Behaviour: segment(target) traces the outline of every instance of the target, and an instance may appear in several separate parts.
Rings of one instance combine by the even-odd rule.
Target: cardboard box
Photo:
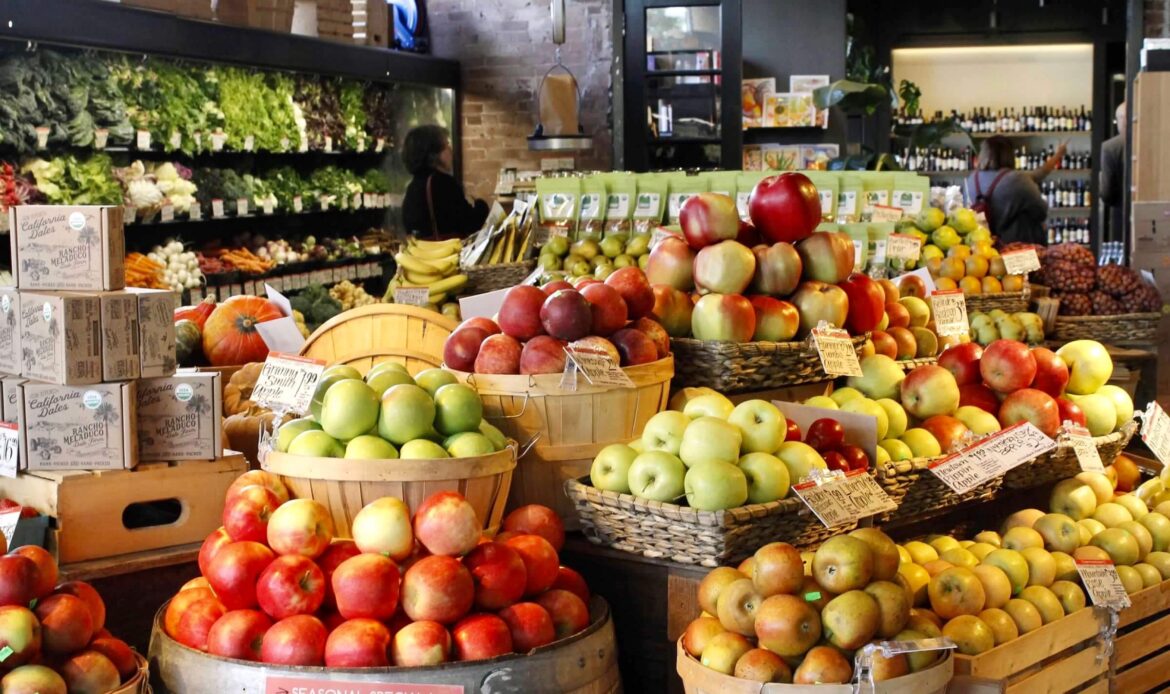
[[[176,336],[173,316],[178,304],[178,295],[172,291],[140,288],[127,288],[126,291],[136,296],[138,303],[138,321],[140,372],[141,378],[170,376],[175,373],[177,364],[176,351]]]
[[[137,384],[137,404],[139,455],[139,461],[213,460],[222,456],[222,380],[219,372],[202,372],[184,370],[170,377],[142,379]]]
[[[1170,201],[1170,129],[1164,115],[1170,111],[1170,72],[1141,72],[1134,79],[1134,97],[1130,112],[1133,118],[1132,135],[1132,186],[1134,202]]]
[[[137,296],[123,291],[97,293],[101,308],[101,325],[102,345],[101,349],[102,381],[117,381],[139,379],[141,372],[139,349],[139,321]]]
[[[110,383],[75,386],[28,382],[23,385],[27,470],[88,470],[133,468],[137,462],[137,446],[136,393],[135,382]]]
[[[22,433],[24,428],[24,401],[23,384],[27,382],[24,378],[13,376],[0,378],[0,420],[9,423],[16,423]],[[27,458],[27,437],[22,434],[19,438],[18,463],[18,468],[23,467]]]
[[[68,293],[38,293],[22,291],[20,328],[22,341],[22,363],[20,373],[23,377],[52,383],[78,385],[101,382],[102,378],[100,313],[101,303],[99,297]]]
[[[2,287],[0,291],[0,373],[19,374],[21,369],[20,308],[20,294],[14,287]]]
[[[33,289],[66,291],[75,290],[96,291],[121,289],[125,286],[124,270],[125,246],[122,222],[122,207],[21,205],[9,208],[12,265],[17,287],[23,290]]]

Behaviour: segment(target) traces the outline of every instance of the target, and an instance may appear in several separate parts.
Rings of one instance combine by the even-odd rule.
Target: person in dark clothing
[[[982,198],[986,206],[986,214],[989,228],[1002,244],[1016,242],[1046,244],[1047,234],[1044,225],[1049,207],[1037,184],[1057,167],[1066,150],[1066,144],[1062,143],[1040,168],[1030,172],[1015,171],[1015,158],[1011,142],[1003,136],[993,136],[982,143],[975,170],[966,180],[965,193],[969,206]]]
[[[1115,115],[1118,134],[1102,143],[1099,182],[1099,197],[1108,208],[1106,218],[1109,222],[1110,232],[1105,238],[1122,239],[1122,210],[1125,199],[1123,193],[1125,165],[1124,160],[1127,113],[1127,103],[1123,102],[1117,107]]]
[[[427,125],[414,128],[406,136],[402,151],[402,161],[413,178],[407,186],[403,202],[403,220],[406,230],[414,236],[433,238],[465,237],[481,228],[489,212],[487,204],[481,200],[469,201],[462,186],[453,176],[453,152],[447,131],[439,126]]]

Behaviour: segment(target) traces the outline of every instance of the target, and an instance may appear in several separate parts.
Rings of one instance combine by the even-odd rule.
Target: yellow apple
[[[1147,563],[1137,563],[1133,568],[1139,572],[1143,582],[1143,588],[1148,588],[1160,584],[1162,581],[1161,575],[1158,569]]]
[[[1109,502],[1112,498],[1114,493],[1113,486],[1109,479],[1105,474],[1097,472],[1082,471],[1075,476],[1075,479],[1084,483],[1091,487],[1096,497],[1097,504],[1101,504]]]
[[[1136,540],[1139,548],[1138,561],[1144,561],[1145,558],[1153,548],[1153,537],[1147,528],[1141,523],[1137,521],[1129,521],[1120,524],[1116,527],[1130,533]]]
[[[1035,547],[1042,548],[1045,543],[1043,535],[1032,527],[1017,526],[1008,529],[1003,536],[1003,548],[1020,551],[1026,548]]]
[[[976,542],[965,548],[981,562],[988,554],[998,548],[998,547],[985,542]]]
[[[1006,611],[996,608],[990,608],[984,610],[977,615],[991,630],[995,638],[995,645],[998,646],[1018,638],[1020,632],[1014,621]]]
[[[913,563],[904,563],[899,565],[898,572],[898,579],[910,595],[913,606],[921,606],[927,604],[928,600],[927,588],[932,578],[923,567]]]
[[[1067,553],[1057,551],[1051,553],[1055,566],[1055,577],[1056,581],[1075,581],[1079,580],[1079,575],[1076,569],[1075,561],[1071,555]]]
[[[954,641],[958,648],[959,653],[966,655],[977,655],[993,649],[996,643],[994,634],[989,626],[977,617],[973,615],[961,615],[945,623],[942,631],[943,635]]]
[[[1070,580],[1060,580],[1053,583],[1050,589],[1060,602],[1062,609],[1066,615],[1071,614],[1085,607],[1086,605],[1086,597],[1084,592],[1078,584]]]
[[[1109,500],[1100,501],[1094,486],[1083,480],[1076,478],[1062,480],[1055,485],[1049,499],[1049,508],[1055,513],[1063,514],[1075,520],[1080,520],[1091,516],[1099,504]],[[1110,488],[1109,497],[1113,496]],[[1109,485],[1106,478],[1105,483]]]
[[[1028,633],[1043,626],[1043,620],[1037,608],[1029,601],[1019,598],[1013,598],[1003,608],[1013,619],[1021,635]]]
[[[984,609],[986,598],[982,584],[973,571],[964,567],[952,567],[933,577],[928,587],[928,593],[932,610],[943,619],[952,619],[961,615],[975,615]]]
[[[983,587],[985,596],[985,608],[999,608],[1005,605],[1012,597],[1012,585],[1005,572],[998,567],[986,564],[982,564],[971,569],[978,578]]]
[[[1109,502],[1098,506],[1092,516],[1093,519],[1098,521],[1107,528],[1112,528],[1123,522],[1134,520],[1133,514],[1127,507],[1121,504],[1113,502]]]
[[[1144,588],[1144,582],[1139,571],[1132,566],[1116,566],[1119,577],[1127,594],[1134,594]]]
[[[1018,595],[1021,590],[1028,585],[1029,573],[1028,563],[1019,551],[1007,549],[998,549],[988,554],[981,563],[1000,568],[1008,577],[1012,587],[1012,595]]]
[[[920,541],[910,541],[904,545],[905,550],[909,553],[914,563],[920,565],[924,565],[928,562],[938,559],[939,555],[936,549],[930,545]]]
[[[1058,598],[1048,587],[1039,585],[1030,585],[1020,593],[1020,598],[1032,603],[1040,614],[1043,624],[1048,624],[1065,616],[1063,608]]]
[[[1029,547],[1019,551],[1028,565],[1029,572],[1028,585],[1045,587],[1050,586],[1055,579],[1056,568],[1055,561],[1050,553],[1041,547]]]
[[[1140,555],[1140,547],[1135,537],[1127,531],[1119,527],[1112,527],[1098,533],[1091,541],[1092,546],[1102,549],[1107,553],[1116,565],[1131,565],[1138,562]]]
[[[982,531],[974,536],[974,540],[978,543],[985,543],[997,548],[1002,548],[1002,539],[999,533],[992,531]]]

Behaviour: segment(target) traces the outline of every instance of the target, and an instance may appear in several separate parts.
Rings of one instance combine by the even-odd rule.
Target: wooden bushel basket
[[[389,304],[372,304],[349,310],[336,316],[319,327],[308,339],[300,352],[302,356],[324,360],[328,364],[348,364],[364,374],[376,363],[391,360],[403,363],[411,374],[441,365],[444,343],[457,326],[456,322],[436,312],[412,306]]]

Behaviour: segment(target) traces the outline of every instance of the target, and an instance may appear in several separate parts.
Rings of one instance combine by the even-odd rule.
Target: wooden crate
[[[294,0],[219,0],[215,17],[220,21],[231,24],[285,33],[291,32]]]
[[[1118,629],[1110,670],[1113,691],[1128,694],[1139,694],[1150,691],[1163,691],[1170,686],[1170,581],[1165,581],[1160,584],[1143,590],[1131,596],[1132,606],[1120,613]]]
[[[20,474],[17,478],[0,480],[0,493],[53,519],[47,543],[62,564],[199,542],[221,525],[224,494],[231,483],[249,468],[243,454],[225,450],[225,457],[216,460],[142,464],[133,470],[49,472],[41,471]],[[141,527],[126,527],[125,513],[131,506],[159,501],[178,502],[180,509],[177,520]]]

